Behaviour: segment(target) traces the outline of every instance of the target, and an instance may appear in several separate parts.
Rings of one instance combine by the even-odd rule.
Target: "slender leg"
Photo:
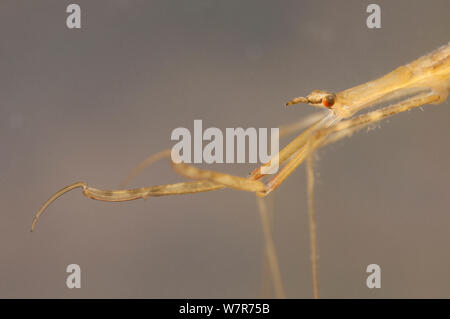
[[[207,180],[214,183],[230,187],[238,190],[242,190],[252,192],[264,192],[266,187],[262,182],[248,178],[238,176],[214,171],[200,169],[185,163],[175,163],[171,161],[173,167],[175,171],[186,178],[203,180]]]
[[[317,112],[309,115],[304,118],[303,118],[296,122],[279,126],[279,137],[282,138],[287,137],[304,129],[318,122],[325,117],[326,113],[328,113],[328,111],[324,112]]]
[[[87,197],[92,199],[110,202],[117,202],[134,200],[141,198],[146,199],[147,197],[156,196],[177,195],[211,191],[225,188],[225,186],[207,181],[192,181],[190,182],[186,182],[148,187],[126,190],[102,190],[90,187],[84,182],[78,182],[65,187],[60,190],[50,197],[41,207],[34,217],[31,227],[31,231],[33,231],[39,218],[50,204],[64,194],[76,188],[82,188],[83,194]]]
[[[263,249],[263,255],[261,261],[262,266],[261,279],[261,298],[265,299],[269,299],[273,298],[273,295],[272,290],[273,292],[272,283],[273,279],[271,278],[271,274],[269,266],[268,257],[267,253],[266,244]]]
[[[261,293],[262,298],[273,298],[272,290],[273,292],[275,286],[271,283],[275,280],[271,276],[269,255],[267,252],[268,245],[266,243],[263,250],[262,267],[262,273],[261,271],[262,279],[262,284],[261,288],[262,294]],[[275,206],[274,202],[275,194],[271,194],[273,195],[265,198],[263,204],[267,207],[269,226],[273,235],[274,227],[274,217],[275,219],[274,212]],[[261,214],[262,214],[260,206],[258,204],[258,208]],[[261,198],[256,197],[257,202]],[[268,199],[270,201],[268,204]]]
[[[156,162],[162,159],[167,158],[170,156],[171,150],[167,149],[152,155],[137,165],[129,174],[120,185],[119,188],[123,188],[122,189],[126,188],[126,186],[130,184],[131,180],[135,178],[138,175],[146,168]]]
[[[266,251],[269,269],[271,273],[272,281],[274,287],[276,298],[286,298],[282,283],[281,274],[279,267],[276,251],[275,245],[273,239],[270,218],[268,211],[263,198],[257,198],[260,215],[266,246]]]
[[[308,203],[309,223],[310,243],[311,263],[312,271],[313,291],[313,295],[314,299],[319,299],[318,270],[318,263],[317,261],[318,257],[316,224],[315,217],[314,192],[314,173],[313,152],[308,152],[307,163],[306,167],[307,175],[307,181]],[[309,142],[306,147],[308,148],[310,147]]]

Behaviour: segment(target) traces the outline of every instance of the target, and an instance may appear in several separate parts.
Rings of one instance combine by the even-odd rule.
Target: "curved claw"
[[[74,189],[79,188],[83,188],[83,192],[87,188],[87,184],[83,182],[77,182],[68,186],[67,186],[60,190],[49,198],[38,211],[33,220],[30,231],[33,232],[36,224],[39,218],[48,206],[58,198],[64,194]]]

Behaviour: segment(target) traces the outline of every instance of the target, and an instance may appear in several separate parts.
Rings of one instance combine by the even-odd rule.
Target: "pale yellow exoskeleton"
[[[154,196],[176,195],[217,190],[227,187],[256,193],[260,197],[266,196],[273,191],[300,165],[307,159],[310,231],[314,297],[318,298],[317,251],[313,202],[314,178],[311,156],[315,150],[350,135],[364,127],[396,114],[427,104],[439,104],[446,100],[450,89],[450,43],[406,65],[401,66],[383,77],[337,93],[317,90],[307,96],[294,99],[286,104],[306,103],[329,110],[325,113],[313,115],[313,123],[295,138],[276,155],[282,168],[266,184],[259,180],[265,175],[261,173],[261,168],[270,166],[270,162],[259,167],[247,177],[240,177],[214,171],[202,170],[187,164],[171,162],[174,170],[192,181],[126,190],[102,190],[89,187],[85,182],[77,182],[62,189],[47,200],[37,213],[32,223],[31,230],[34,230],[37,220],[47,207],[60,196],[74,188],[82,188],[83,194],[89,198],[111,202],[126,201]],[[276,294],[281,298],[284,294],[273,242],[265,213],[265,207],[259,203],[266,243],[266,251]],[[170,157],[170,149],[156,154],[140,164],[130,177],[134,176],[141,170],[157,160]],[[280,128],[280,135],[289,134],[303,126],[303,122],[290,126]],[[361,115],[356,115],[359,111],[378,105],[388,104],[392,104]]]

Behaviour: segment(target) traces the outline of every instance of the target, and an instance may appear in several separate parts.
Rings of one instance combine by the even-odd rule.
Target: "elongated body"
[[[357,112],[380,101],[387,102],[391,99],[398,99],[404,96],[427,90],[433,90],[441,96],[440,102],[445,100],[450,89],[450,43],[410,63],[400,67],[380,78],[337,93],[337,101],[336,105],[333,109],[337,115],[346,118],[352,116]]]

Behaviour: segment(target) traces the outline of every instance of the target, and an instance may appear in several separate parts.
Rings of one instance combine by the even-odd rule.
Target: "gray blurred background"
[[[193,119],[202,119],[205,127],[275,127],[301,118],[316,111],[307,106],[281,107],[286,100],[319,89],[339,91],[376,78],[450,41],[449,1],[376,1],[381,7],[382,29],[366,28],[366,7],[372,1],[224,1],[202,0],[180,1],[32,1],[2,0],[0,4],[0,167],[0,297],[77,298],[170,298],[175,297],[242,298],[263,296],[263,238],[254,194],[228,190],[193,195],[155,198],[124,203],[105,203],[84,198],[79,190],[67,194],[52,205],[40,221],[34,234],[28,231],[33,216],[45,200],[61,187],[82,179],[97,188],[115,188],[131,169],[146,156],[171,146],[170,133],[176,127],[193,128]],[[321,297],[335,298],[450,297],[449,170],[450,106],[448,102],[395,116],[373,131],[360,133],[318,152],[316,187]],[[304,166],[299,168],[274,194],[275,214],[274,234],[287,296],[295,299],[312,297]],[[182,181],[164,161],[146,170],[131,186],[138,187]],[[82,10],[82,30],[70,30],[65,26],[67,4],[77,2]],[[69,289],[65,286],[67,264],[80,264],[82,272],[82,289]],[[382,288],[371,290],[366,287],[366,267],[373,262],[382,268]],[[244,176],[256,166],[229,164],[212,167]]]

